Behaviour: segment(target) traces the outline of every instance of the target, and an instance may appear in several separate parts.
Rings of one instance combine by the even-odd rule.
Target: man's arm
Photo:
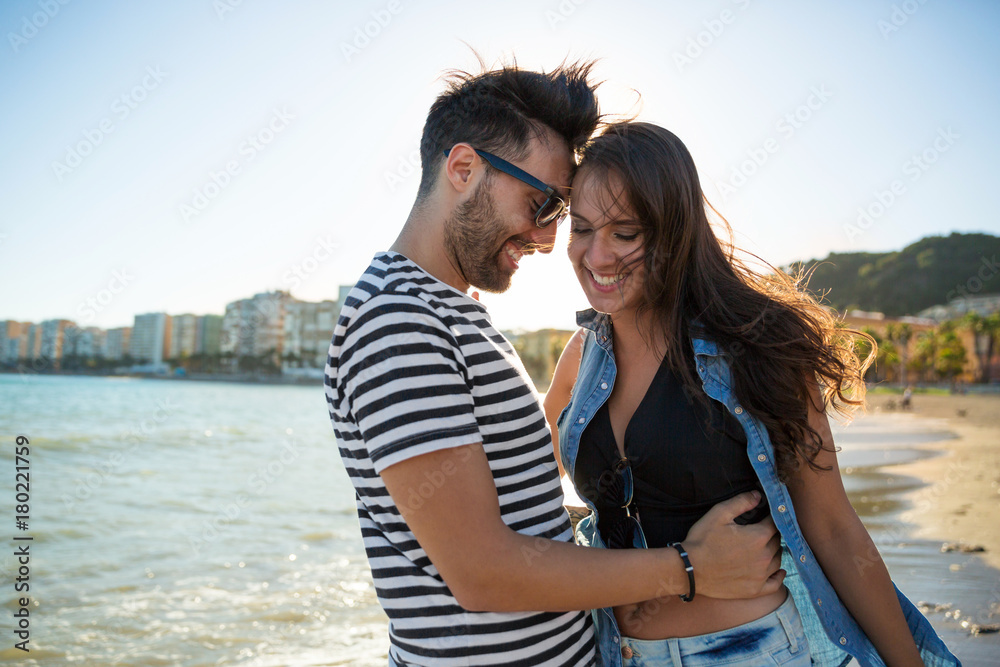
[[[666,595],[688,593],[688,579],[676,549],[620,550],[594,549],[518,533],[503,524],[497,493],[484,450],[479,444],[436,451],[396,463],[381,471],[382,479],[412,532],[460,604],[470,611],[554,611],[581,610],[638,602]],[[732,519],[756,505],[760,494],[745,493],[715,507],[692,528],[684,544],[694,568],[698,594],[723,598],[746,598],[772,593],[780,587],[785,573],[780,570],[779,539],[771,520],[748,526],[737,526]],[[415,490],[437,473],[444,473],[446,481],[428,498],[422,496],[419,505],[407,505]]]

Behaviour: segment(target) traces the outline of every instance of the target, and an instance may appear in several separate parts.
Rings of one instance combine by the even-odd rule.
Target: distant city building
[[[65,333],[68,327],[75,327],[75,323],[69,320],[55,319],[41,322],[41,336],[39,356],[50,361],[55,365],[62,359],[65,339]]]
[[[317,369],[321,371],[325,367],[339,302],[326,300],[321,302],[290,301],[286,306],[284,325],[284,346],[282,371],[294,373],[295,369]]]
[[[191,357],[196,351],[197,333],[197,316],[192,314],[184,314],[172,316],[170,347],[168,358],[176,359]]]
[[[63,357],[72,356],[84,359],[94,359],[104,356],[104,348],[106,336],[106,332],[98,327],[88,327],[84,329],[78,329],[74,327],[66,331],[66,347]]]
[[[132,329],[131,327],[121,327],[106,331],[103,348],[103,355],[106,359],[115,360],[120,360],[129,353]]]
[[[546,391],[552,378],[556,362],[566,344],[575,332],[571,331],[552,329],[545,329],[537,331],[516,334],[507,332],[502,332],[510,340],[524,367],[539,391]]]
[[[164,312],[135,315],[129,347],[129,354],[137,363],[155,366],[161,366],[170,353],[171,333],[171,317]]]
[[[892,341],[904,362],[914,358],[920,345],[921,335],[937,330],[939,322],[929,317],[923,316],[918,317],[906,316],[895,318],[886,317],[882,312],[849,311],[842,319],[843,324],[852,329],[859,330],[870,329],[876,337],[887,338],[890,326],[898,330],[901,325],[908,325],[911,334],[904,347],[898,338]],[[979,371],[980,364],[974,353],[975,347],[975,338],[972,333],[960,326],[955,333],[968,352],[964,370],[961,377],[968,381],[972,381]],[[902,373],[896,373],[896,368],[872,368],[866,378],[882,380],[887,377],[895,381],[901,380]],[[956,318],[947,316],[940,321]],[[921,311],[922,315],[928,312]]]
[[[946,304],[932,306],[920,312],[918,316],[932,319],[938,322],[963,318],[968,312],[975,312],[984,316],[1000,311],[1000,294],[989,294],[991,295],[969,296],[954,298]]]
[[[215,355],[220,353],[220,343],[223,319],[221,315],[210,314],[197,317],[195,339],[195,353],[199,353],[209,355]]]
[[[341,285],[339,288],[337,302],[338,306],[335,317],[335,322],[339,319],[340,311],[342,308],[350,291],[354,288],[354,284],[350,285]]]
[[[842,317],[843,323],[851,328],[860,329],[865,326],[870,327],[883,336],[889,325],[909,324],[912,330],[917,331],[932,329],[936,326],[936,322],[930,318],[906,316],[888,318],[884,313],[853,310]]]
[[[0,363],[16,364],[22,358],[26,356],[27,342],[27,333],[31,323],[11,320],[2,320],[0,324]]]
[[[26,346],[24,358],[30,360],[35,360],[41,358],[41,348],[42,328],[40,324],[33,323],[29,323],[26,339]]]
[[[237,358],[251,357],[263,360],[266,355],[276,367],[280,367],[283,346],[285,309],[287,304],[292,300],[288,292],[281,291],[256,294],[251,298],[228,303],[223,317],[220,347],[222,353],[230,353]]]

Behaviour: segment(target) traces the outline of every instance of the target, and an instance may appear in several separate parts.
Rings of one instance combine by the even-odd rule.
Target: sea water
[[[0,375],[0,480],[0,499],[0,526],[7,516],[6,547],[0,557],[0,585],[13,601],[16,567],[12,535],[32,536],[30,570],[30,654],[12,647],[17,640],[10,631],[0,633],[0,658],[28,665],[384,665],[387,647],[386,618],[377,603],[358,528],[354,492],[340,460],[321,385],[315,387],[111,378]],[[19,433],[30,440],[30,518],[27,532],[14,529],[14,440]],[[13,628],[11,613],[0,628]]]
[[[385,665],[388,642],[385,616],[378,605],[358,528],[353,490],[341,462],[321,387],[69,376],[0,375],[0,480],[0,527],[0,542],[0,589],[6,592],[5,622],[0,622],[0,661],[29,665]],[[901,589],[913,599],[949,605],[963,613],[951,619],[942,610],[928,615],[967,665],[997,664],[998,635],[971,637],[961,620],[971,618],[986,622],[1000,592],[1000,578],[972,554],[940,554],[940,542],[912,540],[897,514],[906,505],[905,493],[921,481],[893,474],[885,465],[927,455],[934,442],[953,436],[942,427],[922,425],[902,417],[871,415],[836,433],[845,485]],[[27,531],[15,528],[14,441],[19,434],[30,440],[30,514]],[[13,536],[31,536],[29,592],[14,592],[18,571]],[[29,654],[15,648],[14,614],[21,596],[30,597]]]

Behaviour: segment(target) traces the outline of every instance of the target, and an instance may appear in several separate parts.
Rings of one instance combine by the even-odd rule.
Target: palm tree
[[[1000,313],[993,313],[985,317],[974,311],[969,311],[962,320],[963,326],[970,330],[974,335],[975,345],[975,351],[980,363],[980,382],[989,383],[991,379],[991,365],[995,344],[1000,335]]]
[[[870,326],[863,326],[860,331],[870,336],[875,342],[875,356],[874,363],[865,371],[865,382],[878,382],[885,378],[888,370],[898,361],[898,353],[893,343],[882,336]],[[871,342],[865,338],[859,337],[854,340],[855,352],[859,359],[865,359],[871,353]]]
[[[955,379],[964,369],[967,353],[964,345],[956,332],[956,326],[954,322],[944,322],[938,328],[940,340],[935,368],[939,376],[947,380],[954,385]]]
[[[938,353],[939,343],[939,335],[936,329],[928,329],[917,334],[916,340],[915,353],[913,358],[910,363],[910,367],[919,373],[921,381],[926,381],[928,374],[934,375]]]
[[[888,324],[886,332],[886,337],[898,346],[899,370],[899,383],[905,387],[907,384],[907,367],[909,360],[909,342],[913,336],[913,331],[911,325],[907,323],[901,323],[897,325],[893,324]]]
[[[882,379],[888,380],[890,374],[893,370],[899,359],[899,355],[895,344],[887,338],[877,339],[877,348],[875,361],[876,375],[880,375]]]

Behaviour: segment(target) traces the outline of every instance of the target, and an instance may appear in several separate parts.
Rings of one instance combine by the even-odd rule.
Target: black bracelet
[[[678,542],[674,542],[669,545],[677,550],[684,564],[688,577],[689,587],[689,591],[687,595],[680,595],[681,599],[686,602],[690,602],[694,599],[695,591],[695,581],[693,571],[693,567],[690,561],[687,553],[682,544]]]

